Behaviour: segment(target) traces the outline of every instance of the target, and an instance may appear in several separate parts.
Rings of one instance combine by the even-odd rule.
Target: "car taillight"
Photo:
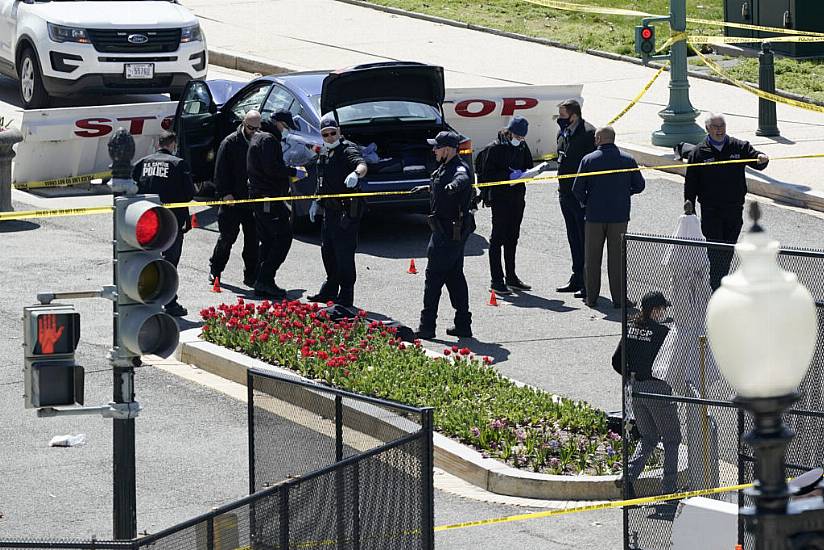
[[[467,140],[459,144],[459,151],[458,151],[460,155],[472,155],[473,151],[472,144],[472,140]]]

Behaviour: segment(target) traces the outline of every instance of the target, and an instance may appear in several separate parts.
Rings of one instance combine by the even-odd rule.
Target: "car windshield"
[[[376,122],[386,122],[390,121],[401,122],[434,122],[439,123],[441,119],[438,109],[428,104],[405,101],[373,101],[337,108],[338,119],[341,124],[368,124]],[[320,95],[312,96],[311,101],[319,111],[320,105]]]

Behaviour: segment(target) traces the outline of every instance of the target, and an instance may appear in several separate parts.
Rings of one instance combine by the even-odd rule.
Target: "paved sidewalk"
[[[250,2],[242,0],[181,0],[200,17],[211,47],[253,57],[287,69],[298,70],[337,68],[360,63],[391,60],[411,60],[444,65],[448,86],[455,87],[525,84],[584,84],[584,117],[596,125],[603,124],[619,112],[654,74],[655,70],[629,63],[397,15],[330,0],[280,0],[276,2]],[[772,157],[824,153],[824,115],[784,105],[778,105],[779,126],[783,135],[778,138],[756,137],[758,98],[732,86],[691,78],[691,98],[696,109],[726,113],[730,134],[748,140]],[[763,174],[753,172],[750,190],[800,206],[824,210],[824,183],[817,176],[824,159],[774,161]],[[619,145],[633,151],[644,164],[671,163],[672,151],[650,145],[650,134],[661,125],[657,113],[668,103],[667,75],[662,75],[642,101],[615,124]]]

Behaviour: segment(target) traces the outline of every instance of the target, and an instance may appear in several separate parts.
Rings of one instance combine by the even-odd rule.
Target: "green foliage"
[[[434,358],[428,356],[418,342],[413,345],[400,341],[393,331],[376,322],[370,323],[362,318],[333,322],[317,305],[292,302],[251,304],[240,299],[237,304],[205,309],[200,312],[205,322],[202,335],[205,340],[296,371],[308,378],[351,391],[417,406],[429,406],[435,409],[435,428],[443,434],[476,447],[486,455],[537,472],[564,474],[616,474],[621,468],[621,436],[607,430],[605,414],[584,402],[557,397],[541,390],[517,385],[491,368],[491,359],[477,357],[467,348],[452,347],[444,350],[446,357]]]

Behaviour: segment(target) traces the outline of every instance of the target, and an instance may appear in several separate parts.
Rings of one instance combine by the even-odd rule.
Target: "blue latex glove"
[[[521,179],[524,173],[522,170],[512,170],[510,173],[509,178],[510,180],[514,180]]]
[[[345,180],[345,186],[350,189],[354,188],[357,186],[359,179],[358,173],[354,171],[348,175]]]
[[[316,219],[319,215],[323,217],[323,210],[319,202],[316,200],[311,203],[309,211],[309,218],[311,223],[315,223]]]

